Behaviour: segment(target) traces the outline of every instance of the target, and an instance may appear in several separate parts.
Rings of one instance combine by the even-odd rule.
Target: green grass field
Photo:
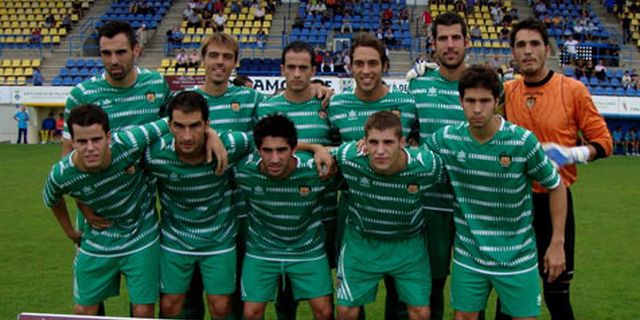
[[[51,165],[59,159],[59,145],[34,145],[28,146],[0,145],[0,182],[0,319],[14,319],[19,312],[71,313],[72,309],[72,262],[75,248],[63,234],[50,211],[42,202],[42,187]],[[615,157],[580,167],[580,180],[573,188],[577,226],[577,245],[576,270],[572,294],[573,305],[578,319],[640,319],[640,290],[636,289],[640,281],[640,198],[640,158]],[[128,315],[128,303],[125,295],[106,302],[108,315],[123,316]],[[370,319],[381,319],[383,314],[382,289],[378,301],[367,308]],[[311,319],[307,306],[300,309],[300,319]],[[548,314],[544,312],[541,318],[548,319]],[[272,311],[266,318],[274,319]],[[492,315],[493,304],[487,314]],[[447,313],[449,319],[452,313],[449,309]]]

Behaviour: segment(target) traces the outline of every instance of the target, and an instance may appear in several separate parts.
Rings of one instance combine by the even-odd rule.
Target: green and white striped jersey
[[[241,86],[234,86],[230,85],[225,93],[220,96],[213,96],[208,94],[198,87],[194,87],[186,90],[192,90],[199,93],[206,98],[209,106],[211,125],[214,129],[220,132],[229,131],[240,131],[248,134],[252,134],[256,116],[256,110],[259,104],[265,98],[262,94],[254,89]]]
[[[532,180],[538,181],[546,188],[554,189],[560,182],[560,177],[545,154],[534,134],[527,130],[503,120],[500,128],[490,141],[480,144],[469,134],[468,123],[445,127],[434,134],[427,142],[429,148],[440,154],[447,169],[455,195],[454,216],[456,231],[454,246],[454,262],[471,269],[488,274],[513,274],[528,271],[537,266],[537,255],[533,225],[531,190]]]
[[[194,165],[181,161],[175,150],[175,140],[173,134],[168,134],[148,148],[145,154],[145,166],[158,181],[158,193],[161,205],[161,245],[164,249],[181,254],[194,255],[208,255],[231,250],[235,247],[235,236],[237,232],[236,216],[231,212],[231,193],[230,170],[221,176],[215,174],[216,161]],[[220,138],[228,151],[229,163],[233,164],[246,154],[251,144],[247,135],[242,132],[228,132],[221,134]]]
[[[306,102],[300,103],[289,102],[282,93],[268,99],[260,104],[258,108],[258,119],[272,113],[278,113],[287,116],[295,125],[298,135],[298,141],[307,143],[318,144],[326,146],[335,144],[332,138],[332,133],[326,109],[322,107],[321,100],[314,98]],[[324,195],[322,202],[324,219],[334,219],[337,206],[337,185],[334,184],[328,188]]]
[[[66,121],[72,109],[78,106],[86,104],[94,104],[100,106],[107,114],[109,118],[110,129],[115,132],[151,122],[158,119],[161,108],[167,103],[171,96],[171,92],[163,76],[157,72],[138,67],[137,69],[138,75],[135,83],[131,87],[119,88],[111,86],[105,77],[104,72],[80,83],[72,89],[67,100],[64,115]],[[64,133],[64,139],[71,139],[65,120]]]
[[[423,76],[412,79],[409,84],[409,90],[415,98],[420,130],[420,143],[424,143],[431,135],[441,128],[447,125],[454,125],[462,123],[466,121],[463,110],[460,104],[458,85],[458,81],[451,81],[443,77],[438,70],[428,70]],[[437,184],[426,192],[423,206],[426,212],[442,212],[453,213],[453,195],[452,191],[448,185],[441,185]]]
[[[269,114],[276,113],[283,114],[293,121],[296,127],[298,135],[298,141],[308,143],[324,145],[331,145],[332,143],[328,114],[321,104],[321,100],[314,98],[305,102],[299,103],[292,102],[286,99],[283,93],[269,98],[260,104],[257,110],[257,117],[261,118]]]
[[[80,250],[88,255],[106,257],[124,256],[142,250],[158,240],[158,226],[155,205],[155,195],[149,188],[141,168],[137,168],[132,175],[125,170],[138,162],[147,146],[169,132],[166,118],[145,125],[117,132],[112,135],[111,154],[111,162],[105,170],[94,173],[80,171],[74,164],[72,159],[76,151],[72,151],[53,167],[47,179],[44,190],[44,201],[46,206],[54,207],[66,193],[88,205],[97,215],[113,222],[111,226],[103,230],[93,229],[89,223],[83,225]]]
[[[408,238],[420,234],[424,227],[424,219],[421,213],[423,197],[423,193],[435,183],[444,181],[446,177],[440,158],[429,150],[411,149],[404,149],[407,159],[407,164],[405,169],[393,175],[386,176],[375,173],[371,167],[369,157],[358,152],[356,142],[350,142],[342,145],[333,151],[338,165],[346,183],[350,196],[346,223],[347,227],[355,229],[364,236],[385,240],[395,240]]]
[[[411,132],[417,125],[417,118],[414,98],[409,94],[399,91],[390,91],[387,95],[376,101],[368,102],[360,100],[354,93],[344,93],[333,96],[328,109],[329,113],[329,118],[331,125],[337,128],[343,142],[357,141],[364,137],[364,126],[369,116],[374,113],[380,111],[390,111],[397,112],[400,116],[403,127],[403,136],[408,137]]]
[[[322,214],[322,207],[319,202],[330,180],[321,180],[316,170],[312,155],[298,151],[294,156],[297,163],[296,169],[288,177],[278,180],[272,179],[261,172],[259,168],[261,161],[259,154],[254,153],[239,161],[235,169],[235,175],[236,183],[246,196],[250,208],[248,220],[247,245],[247,255],[266,260],[285,261],[296,261],[317,259],[325,255],[324,244],[324,229],[321,222]]]

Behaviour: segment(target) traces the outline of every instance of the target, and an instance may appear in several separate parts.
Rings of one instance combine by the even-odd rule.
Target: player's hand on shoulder
[[[333,176],[336,169],[335,160],[329,152],[327,148],[318,148],[314,153],[314,160],[318,174],[322,179],[327,179]]]

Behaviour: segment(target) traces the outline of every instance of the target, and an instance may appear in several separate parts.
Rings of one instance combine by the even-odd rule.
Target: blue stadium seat
[[[65,66],[68,68],[73,68],[74,66],[75,68],[76,62],[75,60],[70,58],[71,59],[68,59]]]

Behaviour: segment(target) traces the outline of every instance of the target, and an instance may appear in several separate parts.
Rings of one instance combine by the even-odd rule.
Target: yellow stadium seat
[[[191,43],[192,41],[192,36],[188,34],[184,36],[182,42],[185,43]]]
[[[186,75],[191,76],[195,76],[196,74],[196,69],[194,68],[188,68],[186,72]]]
[[[14,74],[14,69],[12,68],[5,68],[4,71],[4,75],[7,76],[13,76]]]
[[[31,66],[35,68],[39,68],[41,65],[41,60],[39,59],[33,59],[31,63]]]
[[[490,33],[494,33],[496,32],[496,28],[493,26],[488,26],[487,28],[487,32]]]
[[[50,35],[58,35],[58,29],[56,28],[51,28],[49,32]]]
[[[205,34],[207,35],[211,35],[214,34],[214,29],[212,28],[206,28],[205,30]]]
[[[228,28],[233,28],[235,26],[235,22],[231,20],[227,21],[226,20],[225,26]]]
[[[44,36],[42,39],[42,43],[45,44],[50,44],[52,43],[52,39],[51,36]]]
[[[205,75],[205,69],[203,67],[199,67],[197,70],[196,75]]]
[[[165,72],[165,75],[171,76],[176,75],[175,69],[173,68],[167,68]]]
[[[271,22],[269,21],[265,21],[262,23],[262,27],[266,28],[270,28],[271,26]]]
[[[156,71],[161,74],[164,75],[165,73],[165,68],[157,68]]]
[[[241,33],[241,29],[239,28],[233,28],[232,33],[232,34],[236,35]]]
[[[242,21],[247,20],[247,15],[245,14],[241,14],[238,16],[238,20]]]
[[[239,18],[238,17],[237,14],[233,13],[234,14],[230,14],[228,20],[235,21]]]
[[[20,67],[16,68],[14,68],[14,76],[24,76],[24,69]]]
[[[20,67],[21,65],[21,60],[17,59],[13,59],[12,61],[11,59],[11,67],[16,68],[16,67]]]
[[[29,67],[28,68],[24,68],[24,75],[28,77],[31,77],[33,74],[33,68]]]
[[[246,7],[242,7],[241,10],[241,14],[247,14],[248,12],[248,8]]]
[[[79,20],[79,16],[76,14],[72,14],[71,17],[71,21],[74,22],[78,22]]]
[[[0,85],[6,85],[6,79],[3,75],[1,78],[0,76]]]
[[[0,68],[0,76],[4,76],[4,68]]]
[[[247,35],[251,33],[251,32],[250,28],[246,28],[246,27],[242,29],[242,34]]]
[[[54,36],[53,35],[52,41],[54,44],[59,45],[61,43],[61,39],[60,36],[56,36],[58,35]]]
[[[50,34],[50,30],[47,28],[45,28],[41,30],[41,35],[46,36],[44,35],[48,35]]]
[[[196,27],[195,33],[199,35],[203,35],[204,33],[204,28],[200,27],[198,27],[197,29]]]
[[[187,33],[187,35],[191,35],[195,34],[195,29],[194,27],[190,27],[188,28],[187,29],[186,35]]]
[[[11,67],[11,60],[9,59],[3,59],[2,62],[2,67],[5,68]]]

